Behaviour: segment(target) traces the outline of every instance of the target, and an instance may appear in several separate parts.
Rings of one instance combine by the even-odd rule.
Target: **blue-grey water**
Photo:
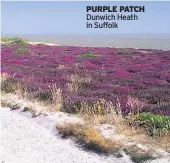
[[[170,50],[170,34],[119,34],[111,35],[105,34],[101,35],[97,34],[89,35],[91,34],[77,35],[78,34],[72,35],[74,34],[69,35],[65,34],[51,35],[40,34],[36,35],[31,34],[27,35],[5,35],[1,37],[8,36],[18,36],[30,41],[42,42],[55,43],[62,46],[68,45],[71,46],[79,46],[100,47],[105,47],[126,48],[132,48],[153,49],[157,49]]]

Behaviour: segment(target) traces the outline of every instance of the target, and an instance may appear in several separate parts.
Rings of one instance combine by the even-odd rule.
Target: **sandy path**
[[[3,163],[55,163],[98,163],[129,163],[131,162],[126,156],[122,158],[107,157],[84,151],[75,145],[70,139],[64,140],[60,138],[57,134],[54,129],[54,124],[51,126],[52,122],[47,118],[48,116],[42,118],[40,117],[36,118],[32,118],[28,113],[22,113],[19,111],[11,111],[6,108],[0,108],[1,122],[1,140],[2,154],[1,158]]]

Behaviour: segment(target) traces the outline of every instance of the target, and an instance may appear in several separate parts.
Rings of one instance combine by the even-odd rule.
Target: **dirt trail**
[[[55,127],[57,120],[52,116],[39,116],[33,119],[30,112],[23,112],[20,110],[12,111],[8,108],[0,108],[0,130],[1,132],[0,137],[1,144],[0,149],[0,153],[1,163],[55,163],[53,162],[60,163],[132,163],[129,157],[123,153],[123,158],[116,158],[113,156],[105,156],[96,154],[92,152],[85,151],[79,147],[70,139],[61,139],[57,132]],[[170,158],[161,158],[163,159],[158,159],[150,161],[147,161],[147,163],[170,163]]]
[[[126,156],[122,158],[116,158],[112,156],[107,157],[105,156],[101,156],[97,154],[90,152],[85,151],[75,145],[75,144],[71,139],[64,140],[60,138],[55,130],[55,125],[52,121],[48,119],[48,116],[33,118],[32,119],[30,113],[23,113],[19,111],[11,111],[7,108],[0,108],[1,126],[1,151],[2,149],[1,155],[2,163],[44,163],[55,163],[53,162],[60,163],[100,163],[131,163],[130,159]]]

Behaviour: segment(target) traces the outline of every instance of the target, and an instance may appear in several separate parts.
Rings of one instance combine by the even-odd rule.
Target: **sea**
[[[6,35],[2,35],[2,37],[21,37],[26,40],[28,41],[37,42],[41,42],[54,43],[59,45],[60,46],[72,46],[93,47],[106,47],[123,48],[127,48],[148,49],[155,49],[170,50],[170,34],[113,34],[64,34],[10,34]]]

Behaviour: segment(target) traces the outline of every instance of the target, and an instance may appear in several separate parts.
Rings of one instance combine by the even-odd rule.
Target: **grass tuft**
[[[17,89],[17,82],[14,78],[8,77],[6,79],[2,81],[1,86],[1,90],[7,93],[14,93]]]
[[[22,107],[18,104],[14,104],[11,108],[11,110],[16,110],[21,108]]]
[[[92,128],[88,128],[84,130],[83,135],[81,139],[81,140],[85,146],[86,147],[89,149],[90,149],[100,152],[109,153],[115,151],[113,152],[117,152],[120,148],[121,147],[120,143],[109,139],[104,138],[97,129]]]
[[[56,128],[59,132],[59,134],[63,137],[61,138],[65,138],[69,136],[74,136],[79,134],[77,133],[81,133],[81,130],[83,130],[85,126],[80,124],[74,123],[68,123],[66,124],[61,124],[63,125],[59,124],[57,125]]]
[[[74,124],[68,123],[70,124],[58,125],[56,127],[57,129],[63,138],[65,138],[69,136],[73,136],[76,140],[78,142],[84,146],[86,148],[92,150],[96,152],[103,153],[117,152],[121,147],[121,144],[118,142],[108,139],[104,138],[97,129],[94,128],[90,126],[86,126],[81,124]]]

